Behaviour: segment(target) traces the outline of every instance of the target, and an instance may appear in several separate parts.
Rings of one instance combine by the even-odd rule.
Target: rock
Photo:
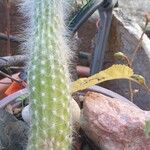
[[[81,126],[84,131],[89,138],[100,148],[103,150],[150,150],[150,138],[146,138],[144,132],[145,121],[148,116],[150,116],[150,112],[148,111],[144,111],[137,107],[138,106],[131,105],[131,104],[130,100],[129,103],[116,99],[105,96],[101,94],[92,92],[88,92],[85,97],[85,99],[83,105],[83,109],[81,115]]]
[[[74,130],[78,131],[80,128],[80,109],[77,103],[73,98],[71,101],[70,107],[72,116],[72,123]]]
[[[28,134],[29,128],[27,124],[23,122],[16,119],[15,117],[4,110],[2,109],[0,109],[0,150],[26,150],[27,143],[28,141]]]
[[[128,0],[128,4],[127,2],[126,4],[124,0],[119,0],[119,8],[121,8],[130,18],[131,19],[135,21],[140,25],[143,27],[144,27],[144,24],[145,20],[144,16],[146,12],[149,12],[150,2],[149,0],[143,0],[145,1],[137,0]]]
[[[28,105],[24,107],[22,111],[22,116],[23,120],[27,123],[30,124],[31,120],[31,114],[29,109],[29,105]]]
[[[115,11],[114,9],[112,23],[108,42],[109,44],[105,54],[105,57],[103,67],[104,69],[107,68],[115,63],[120,63],[120,61],[116,61],[114,57],[114,54],[119,51],[125,53],[130,59],[133,54],[133,52],[137,46],[139,40],[142,34],[142,29],[137,23],[130,19],[128,17],[126,13],[121,11],[120,9],[116,9]],[[141,75],[145,77],[147,85],[150,87],[150,68],[149,70],[150,64],[150,39],[146,36],[148,35],[144,35],[141,48],[140,48],[135,57],[133,65],[134,72]],[[150,95],[143,87],[138,85],[134,83],[132,83],[133,90],[136,89],[140,91],[135,94],[134,95],[134,103],[140,107],[142,109],[146,110],[150,110]],[[130,94],[129,85],[128,81],[120,80],[116,80],[114,81],[110,81],[103,84],[103,86],[118,93],[123,96],[129,99],[130,99]]]

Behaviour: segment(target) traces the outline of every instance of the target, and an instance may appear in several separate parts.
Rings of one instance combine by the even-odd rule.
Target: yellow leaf
[[[73,82],[72,87],[72,93],[82,90],[83,90],[89,87],[102,82],[110,80],[119,79],[130,79],[133,74],[134,74],[132,69],[125,65],[123,65],[117,64],[119,65],[114,65],[107,69],[99,72],[99,73],[96,74],[87,78],[83,78],[76,80],[78,81]]]

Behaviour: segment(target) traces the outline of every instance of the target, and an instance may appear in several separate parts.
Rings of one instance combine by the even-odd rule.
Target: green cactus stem
[[[64,0],[31,0],[34,7],[32,13],[31,21],[34,25],[33,44],[31,47],[29,52],[31,56],[30,61],[28,72],[29,81],[30,97],[30,101],[32,117],[31,126],[31,133],[29,139],[28,149],[33,150],[66,150],[70,149],[71,140],[70,133],[71,129],[70,124],[70,113],[69,109],[70,93],[69,86],[70,82],[68,70],[68,51],[69,51],[66,40],[64,38],[65,31],[64,28],[63,10]],[[27,6],[27,8],[30,4],[30,1]]]

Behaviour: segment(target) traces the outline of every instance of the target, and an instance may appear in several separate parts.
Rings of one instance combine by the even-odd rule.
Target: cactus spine
[[[35,150],[66,150],[70,149],[70,123],[69,102],[70,98],[69,85],[69,76],[67,63],[68,59],[68,47],[64,38],[64,23],[62,13],[63,15],[63,0],[31,0],[34,7],[33,10],[33,17],[30,18],[34,24],[34,30],[33,45],[30,51],[31,57],[28,74],[29,76],[29,81],[30,97],[31,101],[30,102],[32,114],[31,133],[29,139],[28,149]]]

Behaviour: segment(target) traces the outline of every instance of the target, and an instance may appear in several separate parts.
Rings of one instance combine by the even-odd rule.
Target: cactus
[[[35,150],[43,149],[46,150],[66,150],[70,149],[71,142],[70,131],[71,131],[70,118],[69,106],[70,94],[69,86],[70,82],[68,68],[68,53],[69,49],[66,41],[64,37],[65,33],[65,30],[63,14],[64,14],[63,10],[64,0],[29,0],[23,2],[27,4],[22,7],[24,13],[31,13],[27,16],[30,16],[30,23],[34,25],[34,28],[31,40],[34,42],[29,48],[30,60],[28,72],[28,77],[30,93],[30,104],[32,116],[31,127],[31,132],[29,138],[28,149]],[[29,11],[27,7],[31,7]],[[28,43],[25,44],[28,45]]]

